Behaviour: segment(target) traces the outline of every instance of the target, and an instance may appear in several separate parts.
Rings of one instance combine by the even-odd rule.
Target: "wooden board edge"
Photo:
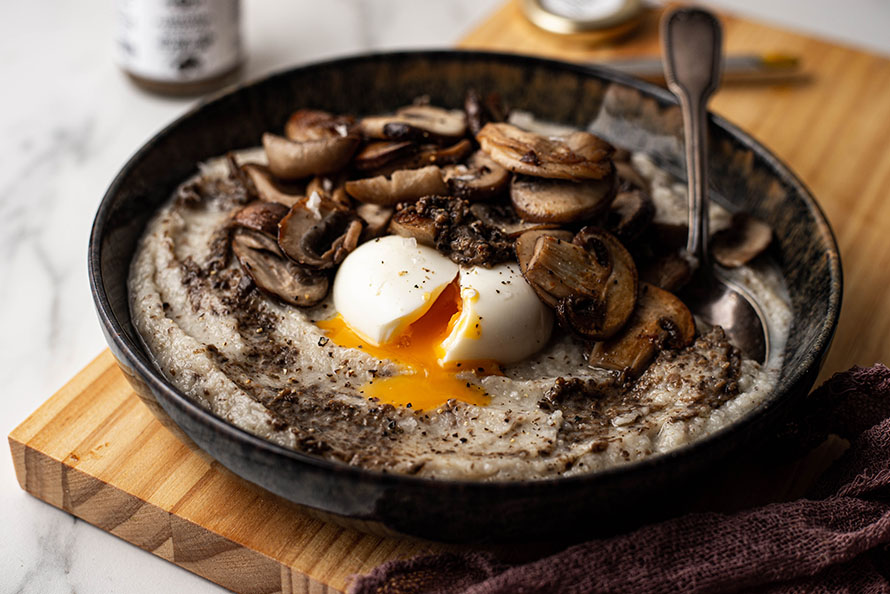
[[[337,594],[343,591],[314,579],[261,553],[250,549],[198,524],[193,523],[85,473],[27,445],[11,434],[9,440],[17,480],[24,491],[37,498],[129,543],[230,590],[248,594]]]

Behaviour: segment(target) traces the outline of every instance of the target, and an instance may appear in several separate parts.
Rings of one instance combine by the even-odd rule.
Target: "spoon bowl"
[[[731,280],[711,262],[708,246],[709,203],[707,177],[706,105],[709,99],[719,86],[722,61],[722,31],[718,20],[709,11],[693,8],[680,8],[667,13],[660,24],[664,59],[665,77],[669,89],[679,98],[683,118],[689,206],[688,235],[686,254],[696,272],[684,293],[685,301],[695,315],[708,324],[722,326],[730,341],[748,357],[761,363],[765,362],[769,354],[769,344],[765,318],[762,310],[746,289]]]

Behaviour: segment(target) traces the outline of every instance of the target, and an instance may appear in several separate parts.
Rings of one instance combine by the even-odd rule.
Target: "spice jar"
[[[137,85],[152,92],[170,95],[194,95],[208,92],[234,80],[243,60],[240,30],[240,11],[239,0],[117,0],[117,63]]]

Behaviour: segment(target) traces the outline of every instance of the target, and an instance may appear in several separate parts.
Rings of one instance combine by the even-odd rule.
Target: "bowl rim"
[[[422,49],[366,52],[316,61],[282,69],[230,87],[207,97],[165,126],[141,146],[119,170],[103,196],[92,224],[88,250],[89,281],[99,319],[116,347],[155,393],[162,393],[168,402],[212,431],[271,455],[314,468],[385,486],[422,487],[442,486],[490,491],[559,488],[604,482],[670,464],[675,460],[689,457],[745,429],[786,404],[788,394],[772,391],[764,401],[737,421],[673,450],[624,464],[577,475],[548,477],[543,479],[497,480],[441,479],[373,470],[328,459],[289,448],[253,434],[205,409],[174,387],[154,365],[142,346],[131,341],[113,311],[105,290],[101,268],[102,244],[114,196],[124,187],[127,176],[154,148],[159,141],[172,133],[184,121],[224,98],[245,88],[314,69],[335,68],[366,62],[417,58],[475,60],[525,64],[568,72],[630,87],[664,104],[677,105],[677,99],[666,89],[599,65],[574,63],[520,53],[454,49]],[[786,393],[826,356],[837,326],[843,294],[843,277],[839,250],[835,235],[824,212],[807,187],[778,157],[748,134],[724,118],[708,111],[709,124],[722,129],[737,142],[765,161],[782,183],[800,196],[820,230],[821,240],[828,248],[829,289],[827,311],[815,341],[801,364],[789,371]]]

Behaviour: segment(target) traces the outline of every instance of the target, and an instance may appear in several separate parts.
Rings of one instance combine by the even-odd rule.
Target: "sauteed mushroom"
[[[318,193],[321,198],[342,209],[349,210],[353,206],[345,190],[343,179],[336,180],[326,176],[316,176],[306,185],[306,196],[311,197],[313,193]]]
[[[608,252],[593,253],[578,245],[551,235],[543,235],[537,238],[531,258],[525,264],[525,277],[543,300],[554,308],[561,299],[575,295],[598,297],[604,293],[605,285],[612,269],[612,262]]]
[[[362,202],[388,206],[392,206],[400,202],[410,202],[427,195],[443,194],[447,192],[447,188],[443,180],[440,168],[434,165],[418,169],[394,171],[391,176],[379,176],[346,182],[345,187],[346,191],[349,195]]]
[[[273,238],[277,237],[278,229],[278,223],[289,211],[288,207],[276,202],[270,202],[259,200],[252,202],[237,212],[234,216],[234,221],[237,225],[263,233]]]
[[[328,269],[340,263],[346,255],[356,247],[362,231],[362,223],[354,213],[341,209],[330,203],[319,199],[314,205],[311,198],[305,202],[295,204],[278,225],[278,243],[282,250],[288,257],[305,266],[319,270]]]
[[[368,138],[396,140],[429,141],[441,143],[453,142],[463,137],[466,131],[466,116],[462,110],[450,110],[428,105],[414,105],[399,108],[394,115],[364,117],[360,123],[361,130]]]
[[[262,140],[269,163],[269,169],[277,177],[288,180],[304,178],[313,175],[321,175],[339,171],[349,162],[360,141],[358,135],[350,134],[297,142],[271,133],[264,133]]]
[[[546,236],[550,236],[565,242],[570,242],[573,238],[573,233],[567,230],[553,229],[535,229],[523,233],[516,238],[515,245],[516,256],[520,267],[520,271],[525,275],[529,263],[533,257],[537,240],[541,237]],[[555,301],[552,301],[551,305],[555,305]],[[542,297],[547,303],[547,300]]]
[[[772,231],[769,225],[745,213],[735,213],[732,218],[731,226],[714,234],[711,240],[711,247],[714,258],[722,265],[729,268],[739,267],[749,262],[765,250],[772,241]]]
[[[394,161],[399,160],[412,155],[418,151],[419,145],[409,141],[374,141],[368,143],[357,153],[353,159],[353,165],[360,171],[375,171],[389,164]]]
[[[386,207],[373,204],[361,204],[356,207],[356,214],[366,223],[360,241],[364,241],[370,239],[380,236],[386,231],[393,215],[394,209],[390,207]]]
[[[538,178],[519,175],[514,175],[510,187],[510,194],[513,207],[522,219],[531,222],[564,223],[588,220],[607,209],[615,196],[616,188],[616,180],[614,172],[601,179],[576,182],[568,180]]]
[[[695,324],[691,313],[682,301],[672,294],[647,283],[643,283],[641,288],[637,306],[630,320],[620,333],[607,341],[595,343],[588,360],[591,366],[621,371],[631,378],[639,376],[645,369],[659,351],[665,348],[678,349],[691,344],[695,334]]]
[[[232,248],[241,265],[259,289],[276,296],[290,304],[302,307],[313,306],[323,300],[327,293],[329,284],[328,278],[324,275],[314,274],[282,256],[277,245],[261,233],[240,228],[233,237]]]
[[[614,149],[608,143],[587,132],[576,132],[564,137],[547,137],[526,131],[507,123],[487,123],[476,137],[481,147],[492,159],[510,171],[531,176],[566,180],[599,179],[609,175],[613,170],[611,158]]]
[[[472,201],[485,201],[490,200],[500,195],[507,189],[510,179],[510,173],[494,161],[484,152],[480,150],[472,154],[466,164],[450,165],[443,168],[444,178],[452,195]]]
[[[281,204],[289,208],[304,197],[305,186],[301,184],[280,181],[275,179],[268,167],[254,163],[246,163],[240,167],[246,178],[250,181],[257,196],[262,200]]]
[[[642,234],[655,218],[655,205],[648,193],[639,189],[632,189],[618,192],[611,204],[606,225],[609,230],[624,243],[630,243]]]
[[[348,136],[354,123],[354,118],[347,116],[335,116],[325,111],[306,109],[301,109],[293,113],[285,124],[285,136],[289,139],[296,142],[303,142]]]

